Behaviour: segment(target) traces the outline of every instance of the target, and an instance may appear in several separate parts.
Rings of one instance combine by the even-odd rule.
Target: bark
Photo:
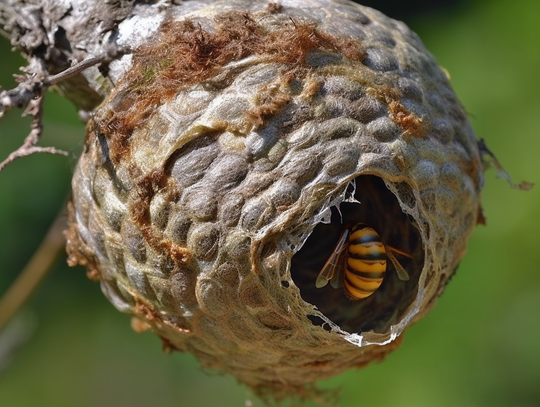
[[[125,65],[116,63],[121,57],[145,38],[145,34],[129,36],[120,33],[119,28],[123,21],[145,21],[135,26],[144,30],[146,22],[155,27],[165,14],[175,13],[186,7],[185,3],[175,4],[169,1],[146,1],[109,0],[105,1],[73,0],[5,0],[0,6],[0,26],[4,35],[9,38],[13,47],[28,59],[29,65],[26,69],[27,81],[39,74],[45,77],[59,73],[83,61],[93,58],[104,60],[99,66],[97,64],[83,72],[56,84],[56,90],[75,104],[84,118],[99,104],[108,93]]]

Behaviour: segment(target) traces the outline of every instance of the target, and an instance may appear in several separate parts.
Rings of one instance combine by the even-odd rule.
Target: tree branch
[[[51,86],[55,85],[62,81],[73,77],[90,67],[102,62],[107,58],[104,56],[98,56],[96,57],[90,57],[55,75],[48,76],[46,72],[41,68],[32,68],[32,65],[38,65],[38,63],[30,64],[24,69],[28,73],[26,77],[22,76],[18,76],[19,85],[15,88],[7,91],[0,92],[0,118],[9,110],[15,107],[21,108],[27,105],[33,99],[37,97],[41,97],[44,91]]]

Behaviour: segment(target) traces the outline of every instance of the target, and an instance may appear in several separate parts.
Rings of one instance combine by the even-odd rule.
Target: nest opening
[[[316,306],[321,313],[343,330],[352,333],[372,331],[378,333],[388,332],[391,326],[399,322],[416,297],[419,279],[424,263],[424,254],[421,238],[412,218],[403,212],[396,197],[386,186],[381,178],[373,175],[361,175],[355,179],[356,188],[349,188],[349,192],[357,203],[351,199],[341,203],[338,208],[332,207],[331,223],[321,223],[316,226],[302,248],[291,259],[291,276],[305,301]],[[391,261],[387,260],[386,275],[380,287],[369,297],[358,300],[351,300],[347,298],[343,289],[335,289],[329,284],[322,288],[316,288],[315,282],[321,269],[332,252],[343,230],[357,223],[364,223],[377,231],[383,243],[410,254],[413,258],[397,255],[399,261],[409,275],[409,281],[400,280]],[[321,317],[309,316],[313,324],[324,328],[328,325]]]

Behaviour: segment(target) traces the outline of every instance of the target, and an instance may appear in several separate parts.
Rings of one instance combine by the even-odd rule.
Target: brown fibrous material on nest
[[[125,139],[135,127],[139,125],[150,116],[156,107],[170,100],[178,91],[211,78],[226,64],[254,55],[258,56],[267,61],[286,64],[291,72],[286,73],[293,78],[298,71],[307,69],[305,59],[308,53],[318,50],[325,50],[341,54],[353,61],[361,61],[366,56],[358,40],[334,37],[318,30],[316,24],[292,19],[285,27],[268,32],[249,13],[232,11],[215,17],[215,31],[211,32],[204,30],[200,24],[190,20],[165,22],[157,39],[137,49],[134,55],[135,63],[129,76],[124,77],[131,94],[125,95],[119,110],[106,125],[111,133],[118,136],[112,139],[112,159],[129,152],[128,143]]]

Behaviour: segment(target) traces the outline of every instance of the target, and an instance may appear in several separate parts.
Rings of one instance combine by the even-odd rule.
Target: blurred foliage
[[[341,406],[492,406],[540,406],[540,253],[537,234],[540,223],[540,184],[527,193],[513,190],[491,170],[487,171],[483,205],[489,225],[477,227],[460,268],[433,311],[405,334],[404,344],[383,363],[347,373],[321,384],[324,388],[341,387]],[[129,318],[114,310],[101,294],[98,285],[87,280],[82,269],[67,269],[64,256],[33,298],[0,335],[0,406],[109,407],[120,405],[199,406],[258,406],[262,403],[232,378],[201,370],[190,355],[162,353],[159,339],[151,334],[135,334],[129,327]],[[540,143],[538,120],[540,113],[540,52],[538,48],[540,3],[530,0],[509,3],[500,0],[459,2],[442,10],[416,13],[411,2],[409,12],[386,12],[394,17],[405,18],[451,75],[453,84],[469,114],[477,136],[484,138],[517,183],[524,179],[538,184]],[[51,93],[46,94],[44,145],[53,145],[71,151],[71,157],[40,155],[18,160],[0,174],[0,295],[4,292],[32,254],[69,193],[70,176],[82,143],[84,131],[71,104]],[[0,121],[0,157],[4,157],[21,143],[28,131],[28,120],[19,118],[20,111],[13,111]],[[5,89],[15,85],[11,76],[25,62],[10,50],[6,41],[0,41],[0,83]],[[377,1],[369,4],[377,9]]]

